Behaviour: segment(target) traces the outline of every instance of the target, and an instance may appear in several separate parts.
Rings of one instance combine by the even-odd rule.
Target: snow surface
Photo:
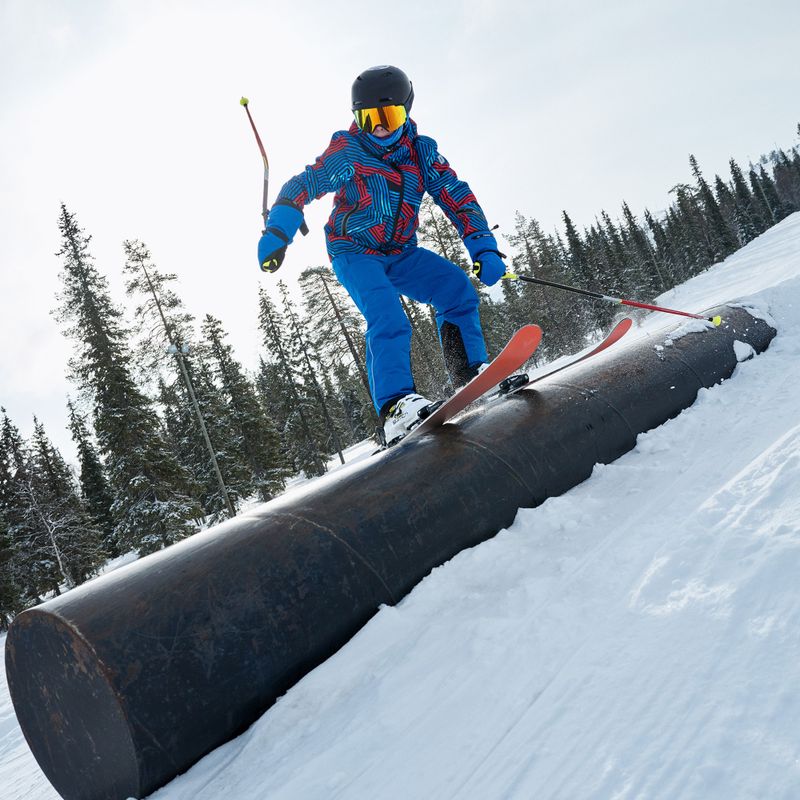
[[[246,733],[222,747],[151,797],[155,800],[417,798],[670,798],[800,798],[800,327],[800,214],[793,215],[722,264],[661,297],[660,304],[697,311],[734,299],[775,322],[780,332],[769,349],[756,359],[742,342],[734,346],[740,363],[732,379],[700,394],[696,403],[677,418],[639,437],[635,449],[611,465],[596,467],[589,481],[535,509],[522,509],[511,528],[435,570],[396,607],[384,607],[345,647],[295,686]],[[0,685],[0,794],[9,800],[56,799],[23,742],[3,681]],[[653,336],[654,347],[666,344],[656,332],[665,319],[654,314],[628,336]]]

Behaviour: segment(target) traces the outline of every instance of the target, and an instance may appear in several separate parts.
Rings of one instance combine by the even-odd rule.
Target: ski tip
[[[246,107],[249,103],[249,102],[248,98],[243,96],[242,98],[241,96],[240,103],[241,105]]]
[[[721,325],[722,321],[722,320],[721,316],[717,315],[711,318],[710,319],[710,320],[713,324],[715,327],[719,327]]]

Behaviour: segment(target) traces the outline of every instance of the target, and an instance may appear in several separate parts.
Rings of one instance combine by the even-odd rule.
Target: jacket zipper
[[[387,242],[387,246],[391,246],[393,243],[394,237],[399,219],[403,200],[404,190],[404,173],[398,168],[392,166],[398,173],[400,177],[400,187],[398,203],[393,222],[391,233]]]
[[[404,193],[404,173],[397,167],[390,163],[386,162],[384,156],[383,162],[392,169],[397,172],[400,178],[400,188],[398,206],[394,216],[391,234],[386,245],[387,247],[392,244],[399,219]],[[370,157],[382,158],[370,150],[361,141],[356,138],[357,143]]]
[[[345,236],[347,235],[347,224],[351,215],[357,211],[359,207],[359,202],[353,208],[344,215],[342,223],[342,235]]]

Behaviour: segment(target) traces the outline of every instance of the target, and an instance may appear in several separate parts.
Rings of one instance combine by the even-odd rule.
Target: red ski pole
[[[720,316],[708,317],[702,315],[641,302],[612,296],[597,292],[583,289],[525,275],[512,273],[504,274],[505,279],[522,281],[560,289],[616,304],[679,315],[711,322],[717,327],[723,322]]]
[[[249,101],[247,97],[242,97],[239,102],[244,108],[256,139],[263,160],[264,168],[264,178],[262,202],[262,216],[264,220],[265,229],[269,212],[268,201],[269,169],[269,163],[265,148],[260,137],[249,109]],[[300,226],[300,230],[303,235],[307,235],[309,231],[306,223],[303,221]]]

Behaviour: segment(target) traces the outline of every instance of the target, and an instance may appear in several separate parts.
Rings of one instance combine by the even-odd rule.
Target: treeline
[[[90,237],[79,227],[75,215],[62,206],[60,216],[62,279],[58,318],[75,348],[69,371],[77,393],[67,409],[79,464],[73,473],[36,419],[31,440],[26,442],[3,410],[0,440],[0,628],[22,609],[87,579],[109,558],[132,551],[151,553],[231,514],[248,498],[267,500],[282,492],[290,475],[321,475],[332,457],[374,433],[377,422],[367,387],[362,319],[327,265],[307,268],[299,278],[300,304],[281,281],[277,301],[260,289],[258,326],[263,342],[262,354],[252,373],[236,359],[221,321],[207,314],[199,323],[182,305],[174,275],[160,271],[142,241],[124,241],[126,292],[133,316],[127,320],[90,255]],[[506,234],[512,270],[571,285],[646,300],[705,270],[800,208],[800,152],[776,150],[745,171],[731,159],[729,177],[706,180],[694,156],[689,158],[693,181],[673,187],[671,206],[659,216],[646,211],[639,221],[625,202],[618,220],[603,211],[590,227],[579,230],[565,211],[563,232],[545,233],[536,220],[517,213],[513,231]],[[489,352],[497,352],[517,327],[534,320],[548,332],[536,358],[548,360],[578,349],[610,323],[615,309],[571,294],[503,280],[501,300],[482,289],[481,311]],[[412,359],[418,391],[434,398],[450,391],[431,308],[402,298],[413,330]],[[419,242],[468,270],[467,257],[457,233],[429,198],[421,208]]]

